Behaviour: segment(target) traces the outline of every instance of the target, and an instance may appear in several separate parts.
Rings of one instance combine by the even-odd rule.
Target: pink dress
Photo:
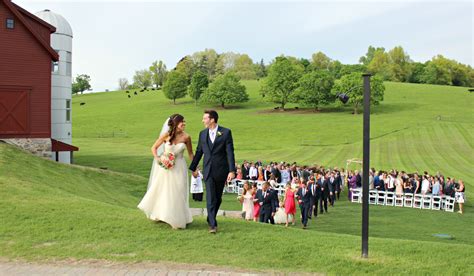
[[[258,202],[259,201],[255,202],[254,203],[254,207],[253,212],[254,218],[257,218],[258,220],[260,213],[259,215],[260,206]],[[253,197],[254,200],[255,196],[255,194]]]
[[[295,200],[295,196],[294,192],[290,189],[289,188],[286,192],[285,207],[285,213],[288,214],[293,214],[293,216],[296,212]]]

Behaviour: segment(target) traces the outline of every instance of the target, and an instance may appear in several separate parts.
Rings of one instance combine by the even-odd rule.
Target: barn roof
[[[31,34],[43,47],[51,56],[52,60],[57,61],[59,60],[59,56],[54,49],[52,49],[50,45],[46,42],[36,33],[34,31],[31,26],[26,20],[23,16],[26,16],[46,27],[51,31],[51,33],[55,32],[55,27],[49,24],[15,4],[10,1],[12,0],[1,0],[5,5],[23,24]]]

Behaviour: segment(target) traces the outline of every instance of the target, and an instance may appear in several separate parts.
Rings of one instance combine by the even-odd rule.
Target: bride
[[[160,136],[151,148],[154,158],[149,180],[148,189],[138,206],[146,215],[150,219],[156,221],[162,221],[170,225],[173,229],[186,228],[186,224],[191,223],[193,219],[189,208],[188,177],[188,169],[183,154],[186,148],[191,161],[193,158],[193,154],[191,140],[190,136],[184,132],[186,124],[183,116],[179,114],[174,114],[165,121]]]

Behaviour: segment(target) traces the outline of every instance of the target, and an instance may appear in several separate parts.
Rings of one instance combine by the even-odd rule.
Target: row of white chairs
[[[422,195],[422,194],[405,193],[402,195],[398,195],[393,192],[374,190],[369,190],[369,204],[378,205],[392,206],[436,210],[442,210],[450,212],[454,212],[455,202],[455,198],[450,196],[436,196],[429,194]],[[352,194],[351,201],[353,202],[362,203],[362,188],[352,189]]]

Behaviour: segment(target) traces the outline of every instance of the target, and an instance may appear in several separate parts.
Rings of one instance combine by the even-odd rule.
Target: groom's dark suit
[[[205,129],[200,132],[199,139],[195,155],[189,168],[189,169],[194,172],[204,154],[204,158],[203,175],[206,188],[206,200],[208,216],[207,220],[210,227],[213,228],[217,227],[216,216],[222,201],[222,197],[223,191],[229,172],[236,172],[235,164],[233,140],[231,130],[220,126],[219,125],[216,133],[214,142],[213,144],[209,136],[209,129]]]

